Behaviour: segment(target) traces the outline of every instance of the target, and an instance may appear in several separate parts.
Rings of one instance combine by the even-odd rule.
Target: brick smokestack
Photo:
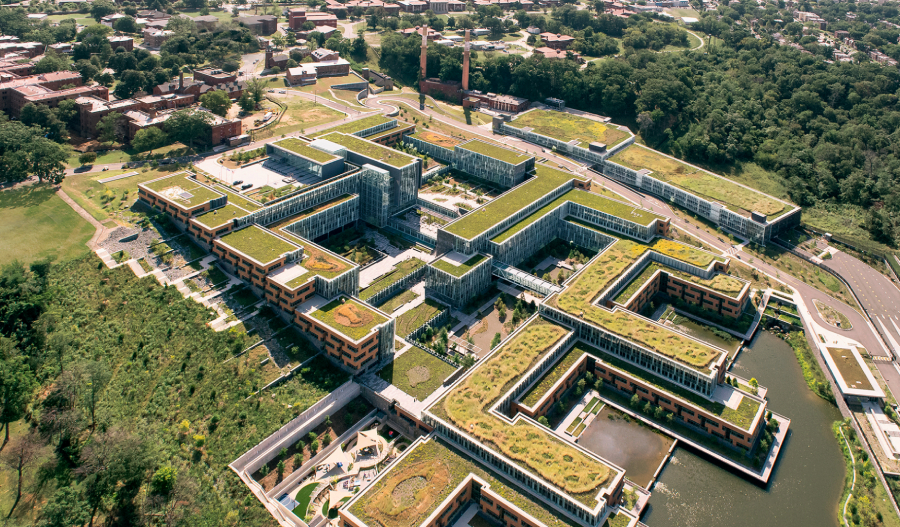
[[[463,60],[462,87],[463,91],[468,91],[470,60],[470,30],[466,28],[465,32],[464,55]]]
[[[179,76],[179,89],[183,89],[183,71],[180,71]]]
[[[427,51],[427,43],[428,27],[426,24],[422,29],[422,36],[421,55],[420,64],[421,74],[421,78],[424,80],[426,77]]]

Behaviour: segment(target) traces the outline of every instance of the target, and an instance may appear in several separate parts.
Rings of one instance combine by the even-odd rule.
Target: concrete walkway
[[[91,239],[87,242],[87,246],[92,250],[96,250],[101,240],[105,239],[109,230],[105,227],[83,208],[70,198],[61,187],[57,187],[57,193],[61,199],[65,202],[77,213],[95,228],[95,232]]]

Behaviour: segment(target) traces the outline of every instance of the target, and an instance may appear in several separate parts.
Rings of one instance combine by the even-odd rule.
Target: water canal
[[[761,525],[801,527],[838,527],[837,509],[843,484],[844,466],[840,449],[831,432],[831,424],[842,417],[836,407],[816,396],[807,388],[799,365],[789,345],[769,332],[759,332],[748,350],[742,352],[733,371],[744,378],[756,377],[767,389],[770,408],[792,420],[791,431],[769,484],[766,488],[759,487],[679,447],[661,474],[652,494],[649,509],[641,520],[651,527],[703,527],[717,525],[733,527],[757,527]]]

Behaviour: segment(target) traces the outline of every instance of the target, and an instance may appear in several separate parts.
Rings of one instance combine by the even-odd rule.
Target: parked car
[[[239,184],[243,183],[243,180],[236,180],[231,184],[234,186],[241,185]]]
[[[253,185],[252,183],[248,183],[243,185],[242,184],[241,189],[244,190],[248,189],[252,187],[253,187]]]

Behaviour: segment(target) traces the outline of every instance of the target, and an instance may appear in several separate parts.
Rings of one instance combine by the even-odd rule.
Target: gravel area
[[[127,251],[133,258],[139,258],[147,256],[150,253],[148,248],[152,241],[160,239],[159,233],[151,229],[146,229],[122,227],[118,227],[110,232],[107,238],[100,242],[100,247],[106,249],[111,255],[123,250]],[[138,235],[135,239],[128,241],[120,241],[135,235]]]

